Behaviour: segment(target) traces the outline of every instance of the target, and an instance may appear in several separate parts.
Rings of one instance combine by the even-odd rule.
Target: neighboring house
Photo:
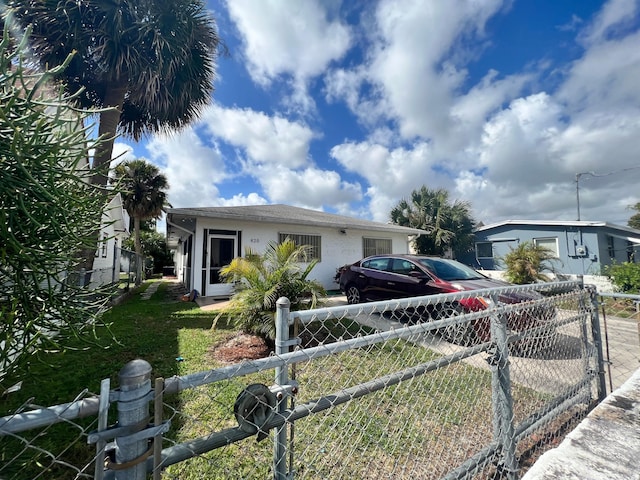
[[[640,261],[640,230],[605,222],[583,221],[552,221],[511,220],[478,227],[475,231],[475,251],[460,260],[478,269],[499,270],[504,268],[500,260],[520,243],[527,241],[549,248],[560,261],[553,262],[556,272],[563,274],[600,275],[603,268],[615,262]]]
[[[100,286],[117,281],[119,277],[122,244],[126,238],[130,235],[129,228],[130,218],[123,206],[121,194],[117,193],[111,200],[103,212],[100,235],[100,239],[96,253],[93,266],[93,274],[91,280],[92,285]]]
[[[167,242],[170,249],[175,250],[174,257],[177,276],[188,288],[198,290],[201,295],[227,297],[232,294],[232,285],[221,281],[219,271],[234,258],[244,256],[247,247],[261,254],[270,242],[279,243],[288,237],[297,244],[311,246],[313,258],[317,258],[319,262],[311,273],[311,278],[319,281],[326,289],[335,289],[339,286],[333,281],[337,269],[342,265],[352,263],[365,256],[380,253],[409,253],[409,241],[413,236],[426,233],[422,230],[375,222],[284,205],[248,206],[200,208],[172,208],[167,210]]]

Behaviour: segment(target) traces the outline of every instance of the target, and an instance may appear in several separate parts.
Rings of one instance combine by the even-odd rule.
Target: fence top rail
[[[289,324],[293,324],[296,319],[304,324],[316,320],[320,313],[326,318],[337,318],[353,314],[368,314],[377,313],[394,308],[406,308],[444,303],[467,298],[471,295],[478,297],[489,297],[507,293],[526,291],[569,291],[582,288],[583,284],[578,281],[562,281],[554,282],[524,285],[507,285],[503,287],[495,287],[483,289],[441,294],[382,301],[370,302],[352,305],[343,305],[306,310],[293,311],[289,313]]]
[[[486,316],[486,312],[473,312],[446,319],[383,331],[376,331],[369,334],[335,342],[276,355],[197,373],[171,377],[165,380],[165,394],[173,394],[185,389],[192,388],[249,374],[272,369],[319,358],[351,349],[363,347],[396,339],[404,339],[446,327],[459,322],[463,319],[470,320]]]
[[[72,402],[10,415],[0,418],[0,436],[42,427],[67,420],[82,418],[97,414],[99,409],[99,397],[95,396],[86,398]]]
[[[171,377],[165,380],[164,394],[174,394],[184,390],[236,377],[323,357],[347,350],[385,342],[393,339],[406,338],[450,325],[464,317],[475,318],[481,316],[481,313],[471,313],[451,319],[445,319],[423,324],[414,325],[382,332],[378,331],[368,335],[310,348],[295,351],[192,374]],[[0,436],[19,432],[97,414],[99,410],[99,397],[95,396],[68,403],[6,416],[0,418]],[[469,350],[474,354],[487,349],[487,343],[465,350],[462,354]],[[117,397],[112,390],[110,397],[111,402]]]
[[[602,292],[598,292],[598,295],[602,297],[613,298],[620,298],[629,299],[633,300],[640,301],[640,294],[634,294],[614,293]]]

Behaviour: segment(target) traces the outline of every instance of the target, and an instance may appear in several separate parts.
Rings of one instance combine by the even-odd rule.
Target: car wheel
[[[360,303],[361,299],[361,295],[359,290],[356,286],[352,285],[349,285],[346,289],[346,293],[347,303],[350,304],[356,304]]]
[[[419,306],[417,307],[410,307],[404,310],[401,316],[401,321],[410,325],[421,323],[430,320],[430,316],[425,306]]]
[[[440,333],[443,338],[453,344],[464,346],[469,346],[476,343],[476,334],[473,326],[473,322],[466,322],[454,324],[440,330]],[[446,304],[437,309],[436,314],[436,320],[446,319],[462,315],[464,312],[463,308],[458,304]]]

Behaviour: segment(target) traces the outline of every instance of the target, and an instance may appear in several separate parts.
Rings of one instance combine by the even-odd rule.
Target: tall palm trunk
[[[92,184],[102,187],[100,191],[103,198],[101,205],[106,207],[109,193],[106,189],[108,181],[109,166],[112,158],[113,148],[119,120],[127,89],[125,83],[119,84],[114,83],[107,87],[104,100],[104,106],[108,109],[101,112],[99,116],[99,136],[102,140],[96,148],[92,167],[94,174],[91,178]],[[96,249],[99,245],[100,237],[100,229],[94,232],[94,248],[88,246],[81,254],[82,266],[87,272],[84,284],[88,285],[91,279]],[[96,213],[101,215],[101,211]]]
[[[99,135],[102,140],[96,149],[94,158],[93,167],[95,174],[92,178],[92,182],[103,187],[107,186],[108,180],[109,166],[112,159],[113,149],[118,125],[128,86],[124,83],[113,83],[108,86],[106,90],[103,104],[107,110],[101,112],[99,118]]]
[[[135,242],[136,264],[136,277],[135,284],[140,286],[142,277],[142,268],[143,262],[141,245],[140,236],[140,225],[141,221],[139,216],[134,216],[134,228]]]

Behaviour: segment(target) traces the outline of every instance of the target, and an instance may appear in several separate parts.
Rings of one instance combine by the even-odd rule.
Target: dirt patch
[[[270,354],[270,349],[262,338],[256,336],[243,333],[236,333],[210,348],[210,353],[214,359],[224,363],[235,363],[244,360],[251,360],[265,357]]]

